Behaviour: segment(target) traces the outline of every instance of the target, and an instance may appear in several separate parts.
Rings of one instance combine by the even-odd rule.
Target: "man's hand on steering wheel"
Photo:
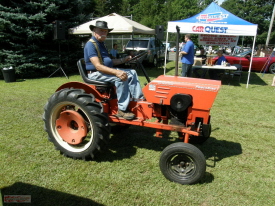
[[[128,57],[127,55],[124,59],[125,62],[127,62],[131,60],[132,58],[130,55]]]
[[[144,55],[148,53],[146,51],[141,53],[140,53],[133,57],[129,56],[132,57],[127,61],[129,62],[133,62],[137,60]]]

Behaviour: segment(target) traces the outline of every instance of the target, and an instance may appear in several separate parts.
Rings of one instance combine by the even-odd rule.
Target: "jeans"
[[[138,77],[136,71],[132,69],[122,69],[127,73],[128,77],[127,81],[123,81],[117,77],[113,75],[110,75],[102,73],[98,71],[88,74],[88,78],[94,80],[109,82],[113,83],[116,87],[116,90],[118,102],[118,109],[124,111],[126,111],[130,101],[130,98],[137,99],[142,99],[144,98]]]
[[[189,64],[182,63],[182,77],[186,77],[187,76],[188,77],[192,77],[192,66],[193,65]]]

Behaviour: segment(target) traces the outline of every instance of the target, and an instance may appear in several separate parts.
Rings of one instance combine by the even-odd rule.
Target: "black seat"
[[[242,65],[240,64],[233,64],[232,66],[238,67],[237,68],[237,70],[235,71],[233,71],[232,75],[231,73],[233,79],[234,76],[238,76],[239,78],[239,83],[241,78],[242,72]]]
[[[78,60],[77,64],[80,74],[82,78],[85,83],[92,84],[96,86],[110,87],[113,86],[110,82],[106,82],[93,80],[89,79],[87,75],[87,72],[85,64],[84,58],[82,58]]]

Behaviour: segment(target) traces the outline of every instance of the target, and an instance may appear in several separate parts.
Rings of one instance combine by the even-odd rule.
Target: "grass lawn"
[[[104,205],[108,206],[141,205],[189,205],[214,206],[223,205],[258,206],[274,205],[275,199],[274,157],[275,135],[275,92],[275,88],[270,86],[274,75],[270,74],[251,73],[250,84],[246,90],[247,73],[245,72],[242,77],[240,85],[236,77],[229,86],[226,78],[211,110],[212,120],[212,135],[203,145],[196,145],[205,155],[207,163],[206,173],[203,179],[199,184],[191,185],[182,185],[166,180],[161,173],[158,165],[161,152],[178,134],[171,132],[165,133],[165,137],[161,139],[154,137],[155,129],[132,126],[128,129],[116,135],[112,135],[107,150],[99,155],[95,161],[74,160],[61,155],[54,148],[52,143],[48,141],[42,120],[43,108],[48,99],[60,85],[69,81],[82,81],[79,75],[70,76],[68,81],[64,76],[38,79],[29,79],[12,83],[6,83],[0,79],[0,141],[0,187],[2,196],[7,195],[31,195],[32,205],[73,205]],[[152,79],[163,73],[162,69],[154,70],[149,68],[148,73]],[[168,74],[174,75],[174,63],[168,63]],[[145,83],[145,79],[141,74],[140,81]]]

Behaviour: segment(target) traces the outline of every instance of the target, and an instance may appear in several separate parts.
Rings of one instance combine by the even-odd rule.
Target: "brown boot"
[[[118,112],[116,116],[119,117],[123,118],[127,120],[131,120],[135,119],[136,115],[135,117],[135,114],[132,113],[127,111],[118,110]]]

